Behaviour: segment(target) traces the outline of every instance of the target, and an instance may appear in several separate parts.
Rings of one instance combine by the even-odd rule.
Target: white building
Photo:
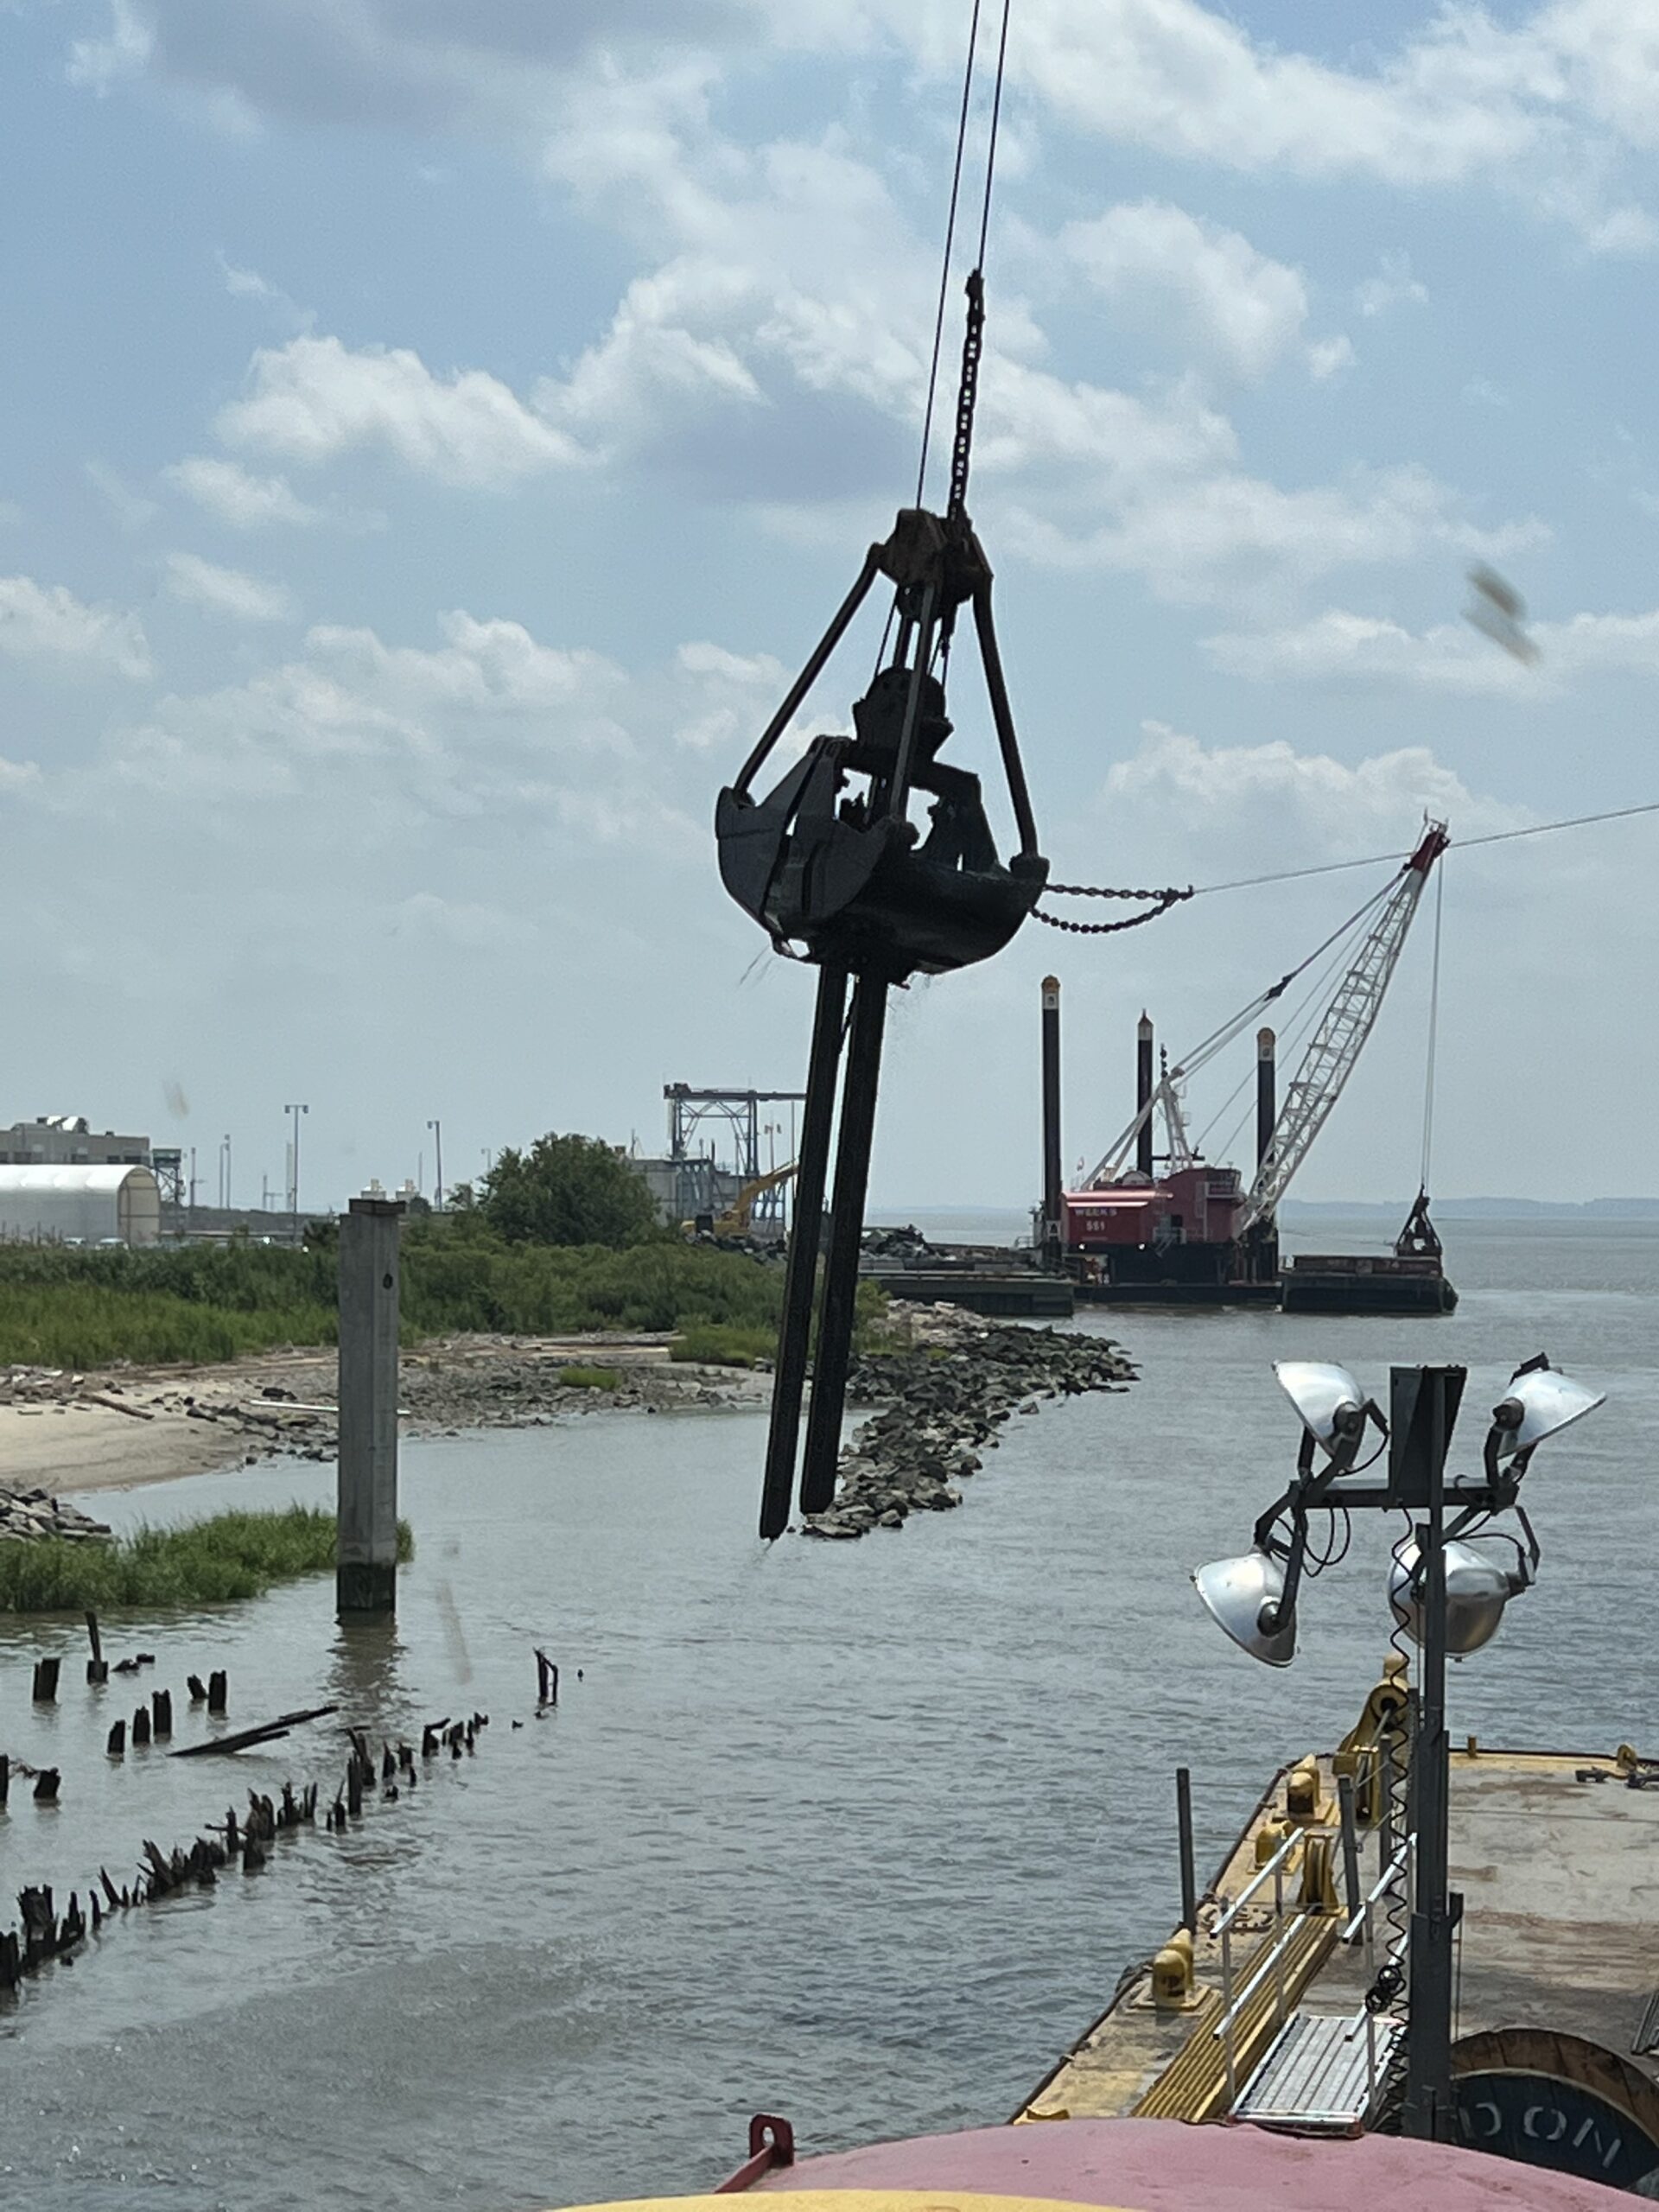
[[[150,1245],[158,1242],[161,1221],[160,1191],[154,1173],[143,1166],[110,1164],[76,1166],[0,1166],[0,1240]]]

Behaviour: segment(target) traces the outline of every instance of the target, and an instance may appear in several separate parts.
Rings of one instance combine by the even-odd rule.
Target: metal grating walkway
[[[1335,2133],[1357,2133],[1362,2129],[1403,2031],[1401,2023],[1386,2018],[1375,2021],[1374,2050],[1369,2046],[1365,2021],[1349,2015],[1329,2017],[1299,2012],[1290,2018],[1234,2107],[1231,2117],[1264,2126]]]

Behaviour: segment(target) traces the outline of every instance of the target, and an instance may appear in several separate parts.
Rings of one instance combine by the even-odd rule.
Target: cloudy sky
[[[73,1109],[195,1147],[206,1196],[228,1131],[239,1201],[282,1179],[284,1103],[304,1100],[307,1200],[434,1169],[428,1120],[442,1119],[448,1178],[549,1127],[661,1144],[664,1081],[792,1087],[803,1069],[811,986],[722,895],[709,834],[713,802],[913,480],[968,0],[0,0],[8,80],[0,430],[0,787],[10,1017],[2,1116]],[[1002,644],[1047,850],[1061,880],[1202,883],[1408,847],[1427,806],[1466,836],[1659,798],[1650,728],[1659,657],[1659,418],[1651,362],[1659,251],[1659,5],[1653,0],[1335,10],[1321,0],[1014,0],[973,511],[997,573]],[[1652,1189],[1657,818],[1458,855],[1447,863],[1436,1188],[1570,1197]],[[993,966],[911,990],[896,1007],[874,1184],[883,1205],[1023,1204],[1037,1181],[1036,987],[1051,964],[1066,986],[1068,1160],[1098,1154],[1129,1112],[1133,1021],[1145,1002],[1177,1052],[1312,948],[1381,878],[1363,872],[1202,899],[1131,938],[1093,944],[1033,927]],[[1304,1176],[1301,1196],[1392,1197],[1415,1183],[1430,930],[1412,942],[1372,1049]],[[1465,570],[1486,560],[1526,594],[1542,658],[1525,668],[1462,622]],[[814,701],[812,728],[842,728],[874,645],[861,637]],[[952,691],[964,760],[985,737],[979,699]],[[1193,1097],[1201,1125],[1244,1068]]]

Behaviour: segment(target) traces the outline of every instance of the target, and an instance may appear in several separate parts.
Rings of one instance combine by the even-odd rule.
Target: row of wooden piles
[[[87,1889],[90,1920],[74,1891],[60,1918],[51,1886],[26,1887],[17,1895],[22,1929],[0,1931],[0,1991],[12,1991],[22,1978],[78,1949],[112,1915],[154,1904],[188,1887],[210,1887],[231,1867],[250,1875],[264,1869],[276,1838],[315,1825],[321,1789],[315,1782],[300,1789],[285,1781],[277,1797],[250,1791],[246,1814],[239,1819],[234,1807],[189,1845],[168,1851],[145,1839],[138,1875],[131,1885],[118,1887],[105,1868]],[[362,1817],[365,1800],[379,1785],[384,1802],[395,1802],[417,1783],[416,1754],[410,1744],[385,1742],[377,1762],[365,1731],[352,1728],[346,1771],[324,1819],[327,1830],[343,1832]],[[446,1751],[456,1760],[474,1753],[479,1732],[488,1725],[488,1715],[476,1712],[467,1719],[427,1723],[421,1734],[420,1761],[436,1759]],[[263,1738],[268,1730],[257,1728],[247,1734]],[[283,1716],[289,1721],[318,1714]]]

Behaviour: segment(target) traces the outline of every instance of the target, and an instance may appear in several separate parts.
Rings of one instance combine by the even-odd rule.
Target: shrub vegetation
[[[106,1542],[53,1539],[0,1544],[0,1612],[100,1611],[219,1604],[257,1597],[276,1582],[329,1571],[335,1565],[335,1516],[325,1510],[295,1505],[274,1510],[225,1512],[175,1529],[141,1528],[130,1535]],[[399,1522],[399,1559],[413,1556],[413,1538],[407,1522]]]

